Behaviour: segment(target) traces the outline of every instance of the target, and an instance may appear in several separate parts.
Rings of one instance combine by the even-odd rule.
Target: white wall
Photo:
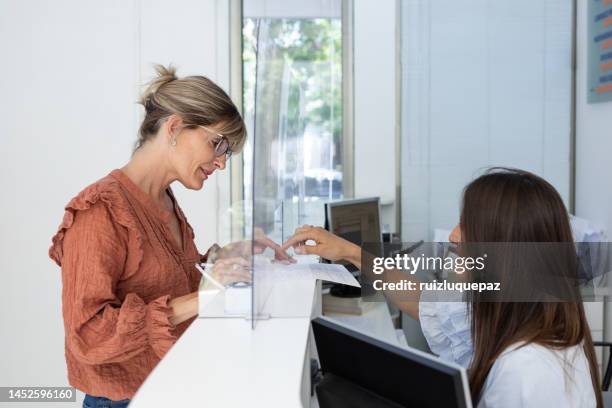
[[[396,231],[395,220],[396,191],[395,166],[395,135],[397,123],[396,106],[396,92],[398,92],[396,80],[396,0],[359,0],[354,2],[354,167],[355,197],[381,196],[383,229]]]
[[[579,217],[587,219],[593,223],[606,229],[608,237],[612,236],[612,168],[610,164],[612,160],[612,102],[592,104],[587,104],[587,0],[578,0],[577,17],[576,116],[576,189],[575,214]],[[594,338],[597,339],[602,333],[602,313],[604,314],[605,336],[607,340],[612,339],[612,305],[608,302],[604,311],[595,303],[588,305],[588,313],[591,326],[594,331]]]
[[[485,0],[403,0],[402,6],[402,237],[405,242],[432,239],[435,228],[450,229],[458,222],[461,194],[465,185],[488,166],[510,166],[532,171],[550,180],[567,202],[569,197],[570,173],[571,45],[571,2],[564,0],[493,2]]]
[[[152,76],[151,62],[173,63],[179,67],[179,74],[202,74],[218,80],[227,89],[229,74],[229,61],[227,17],[228,2],[221,0],[182,0],[169,3],[158,0],[116,0],[101,2],[86,2],[74,0],[42,1],[1,1],[0,6],[0,50],[3,56],[0,71],[0,172],[2,228],[0,234],[0,266],[3,276],[0,316],[2,331],[0,338],[0,386],[67,385],[63,345],[63,326],[61,318],[61,271],[47,256],[50,240],[62,218],[64,205],[82,188],[124,164],[129,158],[140,118],[140,108],[135,104],[140,84]],[[226,174],[210,179],[202,192],[191,192],[173,185],[182,206],[196,232],[198,246],[202,251],[217,238],[217,211],[227,203]],[[220,184],[224,195],[217,194]]]

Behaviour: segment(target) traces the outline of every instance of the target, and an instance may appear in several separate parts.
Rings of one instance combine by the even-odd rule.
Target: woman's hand
[[[286,263],[294,263],[297,261],[289,255],[281,246],[273,241],[265,235],[261,229],[255,227],[255,235],[254,240],[245,240],[231,243],[221,248],[217,255],[217,260],[240,257],[249,260],[253,254],[261,254],[268,248],[272,249],[275,255],[274,259],[279,262]]]
[[[185,321],[195,316],[197,316],[198,312],[198,291],[192,293],[171,299],[167,305],[172,308],[172,314],[169,319],[172,324],[176,325]]]
[[[235,257],[233,258],[219,259],[214,264],[209,272],[211,277],[217,282],[224,286],[237,282],[252,282],[252,274],[250,269],[251,265],[248,261],[241,257]],[[210,283],[205,280],[205,287],[209,287]]]
[[[331,261],[346,260],[350,262],[361,269],[361,252],[358,246],[320,227],[315,227],[306,225],[296,229],[294,235],[287,240],[282,246],[283,251],[292,246],[296,254],[315,254]],[[305,241],[314,241],[315,245],[307,245]]]

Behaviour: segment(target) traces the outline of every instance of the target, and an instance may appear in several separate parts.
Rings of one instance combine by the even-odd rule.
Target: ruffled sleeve
[[[460,300],[452,301],[445,301],[434,291],[423,291],[419,303],[419,320],[424,335],[431,350],[443,359],[460,365],[467,368],[472,360],[473,350],[470,328],[470,324],[466,302]]]
[[[177,339],[172,333],[173,326],[170,321],[171,309],[168,305],[169,296],[162,296],[147,303],[135,293],[128,293],[122,301],[116,294],[116,286],[129,259],[127,252],[129,237],[126,230],[128,220],[126,214],[121,213],[120,203],[94,190],[72,200],[66,209],[64,220],[55,236],[49,254],[62,268],[63,291],[62,296],[67,348],[82,362],[90,364],[100,364],[125,361],[141,353],[150,347],[161,358]]]

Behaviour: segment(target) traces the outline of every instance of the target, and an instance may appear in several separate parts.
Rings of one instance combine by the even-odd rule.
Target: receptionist
[[[479,408],[560,407],[602,407],[602,396],[594,348],[582,301],[546,302],[478,302],[478,294],[472,296],[471,301],[444,302],[435,300],[435,296],[423,290],[418,301],[407,302],[388,296],[400,309],[419,321],[430,348],[442,358],[460,364],[469,369],[469,380],[474,405]],[[545,180],[528,172],[512,169],[492,169],[469,184],[464,191],[460,220],[449,238],[451,242],[483,242],[574,243],[567,210],[558,192]],[[294,246],[296,253],[316,254],[330,260],[346,260],[361,268],[361,248],[320,228],[304,225],[282,247]],[[529,282],[528,272],[515,268],[504,268],[511,271],[504,279]],[[399,273],[404,280],[408,275],[393,269],[387,279],[395,282]],[[571,285],[572,279],[564,279],[565,284]],[[566,287],[568,293],[576,288]],[[312,240],[314,244],[304,245]]]

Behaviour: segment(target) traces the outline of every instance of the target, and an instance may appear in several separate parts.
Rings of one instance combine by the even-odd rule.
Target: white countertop
[[[161,406],[178,407],[300,407],[302,373],[310,326],[310,318],[278,318],[257,322],[256,330],[252,330],[250,322],[243,319],[211,318],[207,319],[196,319],[147,379],[130,404],[130,408]]]
[[[243,408],[247,407],[286,408],[301,407],[310,405],[309,361],[310,355],[309,339],[311,317],[279,317],[257,321],[255,330],[251,329],[251,322],[243,318],[202,318],[196,319],[149,376],[130,403],[130,408],[146,408],[154,406]],[[336,315],[326,316],[392,343],[398,344],[386,304],[381,302],[362,316]],[[320,297],[313,299],[313,315],[320,315]]]
[[[401,346],[404,344],[398,341],[396,333],[387,304],[383,302],[378,302],[362,315],[336,314],[338,313],[328,314],[324,314],[327,318],[339,321],[345,325],[359,331],[370,335],[397,346]]]

